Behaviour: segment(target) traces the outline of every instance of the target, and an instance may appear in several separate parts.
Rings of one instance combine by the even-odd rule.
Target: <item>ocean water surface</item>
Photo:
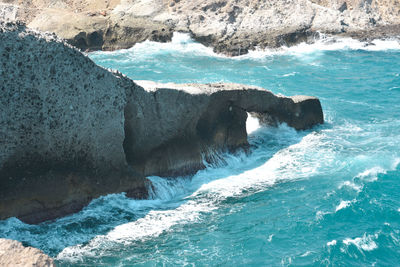
[[[292,95],[301,94],[317,96],[321,100],[326,123],[310,130],[297,132],[283,124],[277,128],[260,126],[256,119],[250,117],[247,123],[252,153],[220,154],[221,161],[192,176],[173,179],[149,177],[155,186],[150,200],[132,200],[121,194],[108,195],[95,200],[81,212],[58,220],[37,225],[27,225],[14,218],[0,222],[0,236],[18,240],[41,249],[55,258],[60,266],[328,266],[400,266],[400,44],[396,41],[375,41],[369,45],[350,39],[333,40],[323,39],[312,45],[301,44],[295,47],[264,51],[255,51],[245,56],[230,58],[214,54],[212,50],[194,42],[186,35],[176,33],[172,43],[143,42],[130,49],[112,52],[96,52],[88,55],[99,65],[121,71],[132,79],[182,83],[233,82],[261,86],[277,94]]]

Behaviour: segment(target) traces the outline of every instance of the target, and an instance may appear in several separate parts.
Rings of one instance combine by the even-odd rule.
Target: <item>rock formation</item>
[[[302,96],[290,97],[279,97],[264,89],[247,85],[233,84],[162,84],[146,81],[137,81],[138,85],[145,90],[132,90],[132,96],[128,97],[127,107],[125,111],[125,139],[124,146],[128,162],[138,170],[145,175],[173,176],[190,173],[204,167],[202,157],[212,156],[207,152],[226,149],[231,151],[248,146],[246,127],[247,113],[253,113],[265,123],[284,122],[298,130],[306,129],[316,124],[323,123],[323,117],[320,103],[317,98]]]
[[[120,86],[121,80],[110,72],[98,66],[78,51],[54,36],[33,31],[25,31],[25,26],[8,23],[0,26],[0,113],[0,220],[10,216],[18,216],[22,220],[33,223],[56,217],[79,210],[93,198],[109,193],[126,191],[130,195],[136,197],[146,197],[146,185],[142,175],[135,173],[126,163],[122,145],[124,138],[124,110],[126,103],[126,95]]]
[[[51,34],[27,30],[23,24],[0,23],[0,146],[0,219],[15,216],[28,223],[35,223],[59,217],[79,210],[92,199],[109,193],[126,192],[129,197],[146,198],[149,182],[145,177],[149,175],[173,176],[192,173],[203,167],[203,156],[207,160],[214,150],[234,150],[248,146],[245,124],[248,112],[255,113],[264,123],[284,122],[298,130],[306,129],[323,122],[322,106],[317,98],[303,96],[287,97],[277,96],[262,88],[235,84],[191,84],[187,85],[163,84],[141,81],[136,83],[119,73],[109,71],[98,66],[76,49]]]
[[[400,2],[395,0],[297,0],[293,1],[281,0],[204,0],[198,1],[160,0],[110,0],[106,1],[92,0],[77,0],[65,1],[43,0],[28,1],[14,0],[0,0],[0,18],[19,19],[29,23],[29,26],[44,31],[51,31],[64,38],[70,43],[84,50],[110,50],[129,47],[143,40],[170,41],[173,31],[179,31],[191,33],[194,39],[208,46],[212,46],[216,52],[232,55],[245,54],[249,49],[290,45],[305,41],[311,41],[320,33],[347,35],[361,39],[398,36],[400,32]]]
[[[7,267],[30,267],[34,266],[41,267],[55,267],[54,260],[40,250],[32,247],[24,247],[21,243],[17,241],[0,238],[0,266]]]

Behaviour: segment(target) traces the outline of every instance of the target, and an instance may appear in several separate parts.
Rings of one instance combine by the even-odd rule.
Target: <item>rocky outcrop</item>
[[[142,175],[136,173],[126,163],[122,144],[124,139],[124,110],[126,103],[126,92],[120,87],[121,80],[112,73],[96,65],[88,58],[53,35],[40,33],[28,30],[22,25],[7,23],[0,26],[0,112],[0,220],[12,216],[18,216],[21,220],[32,223],[54,218],[79,210],[93,198],[109,193],[126,191],[131,196],[142,198],[147,196],[146,182]]]
[[[66,39],[72,44],[84,50],[110,50],[129,47],[144,40],[169,41],[174,31],[190,32],[194,39],[208,46],[212,46],[216,52],[234,56],[246,53],[252,49],[295,44],[301,42],[311,42],[321,33],[347,35],[358,38],[375,38],[399,36],[400,12],[400,2],[393,0],[298,0],[293,1],[279,0],[212,0],[190,1],[168,0],[116,0],[110,1],[88,0],[55,1],[49,0],[23,1],[17,0],[2,0],[3,4],[0,3],[0,17],[11,19],[21,19],[29,24],[29,26],[44,31],[51,31]]]
[[[262,122],[273,124],[284,122],[298,130],[306,129],[323,122],[322,106],[317,98],[303,96],[287,97],[277,96],[262,88],[235,84],[159,84],[143,81],[135,82],[117,72],[111,72],[96,65],[88,58],[52,34],[45,34],[26,29],[24,25],[11,23],[0,23],[0,135],[0,219],[15,216],[28,223],[35,223],[59,217],[79,210],[92,199],[109,193],[126,192],[129,197],[146,198],[149,182],[145,177],[149,175],[173,176],[192,173],[204,167],[202,159],[211,160],[212,153],[217,150],[233,151],[248,146],[245,124],[248,112],[255,114]]]
[[[77,0],[65,1],[38,0],[34,1],[4,0],[0,2],[0,20],[20,20],[29,24],[30,27],[43,31],[48,31],[53,32],[60,36],[69,43],[83,50],[112,50],[132,47],[135,43],[150,40],[162,42],[170,41],[173,33],[171,27],[167,26],[165,23],[134,14],[120,15],[116,15],[111,12],[120,2],[120,0],[103,1],[95,0],[89,0],[81,1]]]
[[[173,33],[172,29],[161,22],[154,21],[144,18],[133,16],[126,16],[122,18],[113,14],[103,16],[99,14],[91,16],[91,13],[77,13],[55,10],[45,10],[30,23],[30,27],[51,32],[55,32],[67,40],[67,42],[83,50],[113,50],[117,49],[128,48],[139,42],[147,40],[162,42],[170,41]]]
[[[153,175],[172,176],[191,173],[204,167],[203,158],[207,159],[212,157],[212,151],[225,150],[231,151],[248,146],[246,127],[247,112],[258,116],[262,122],[275,125],[279,122],[283,122],[299,130],[306,129],[323,122],[323,116],[320,103],[317,98],[303,96],[287,97],[277,96],[262,88],[237,84],[162,84],[146,81],[136,81],[144,90],[134,90],[128,100],[125,116],[126,120],[124,148],[129,163],[145,175]]]
[[[56,267],[52,258],[45,254],[41,250],[31,247],[24,247],[21,243],[17,241],[0,238],[0,266],[7,267],[30,267],[34,266],[41,267]]]

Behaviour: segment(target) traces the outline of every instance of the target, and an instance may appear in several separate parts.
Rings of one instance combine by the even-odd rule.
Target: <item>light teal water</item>
[[[128,50],[90,54],[91,58],[100,65],[117,69],[136,80],[145,79],[163,82],[236,82],[261,86],[285,95],[305,94],[320,97],[327,123],[305,132],[297,132],[283,125],[278,128],[258,128],[250,134],[251,154],[221,155],[225,162],[199,172],[192,177],[183,177],[171,180],[151,176],[155,189],[152,200],[130,200],[122,194],[111,195],[95,200],[81,212],[52,222],[34,226],[24,224],[14,218],[0,222],[0,237],[12,238],[40,248],[56,257],[60,266],[179,266],[186,265],[207,266],[330,266],[395,266],[400,264],[400,45],[396,42],[376,42],[375,46],[364,47],[362,43],[350,40],[331,43],[325,40],[313,45],[305,45],[277,51],[259,52],[233,59],[214,55],[210,50],[192,42],[182,35],[177,35],[173,43],[161,44],[146,42]],[[255,126],[255,120],[249,119],[249,129]]]

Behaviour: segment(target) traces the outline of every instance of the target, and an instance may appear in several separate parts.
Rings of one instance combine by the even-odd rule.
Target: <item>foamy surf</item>
[[[132,48],[119,50],[115,51],[97,52],[90,53],[91,56],[102,55],[109,55],[126,56],[122,61],[129,61],[137,59],[143,59],[147,57],[154,57],[155,55],[175,52],[181,55],[187,54],[193,56],[207,56],[237,60],[256,59],[260,59],[276,55],[288,55],[299,56],[312,54],[325,51],[354,50],[377,51],[400,50],[400,40],[396,39],[391,39],[383,40],[377,39],[369,42],[365,42],[350,38],[337,37],[327,36],[322,34],[313,43],[301,43],[290,47],[284,46],[277,48],[271,48],[250,50],[248,54],[243,55],[231,58],[219,53],[215,53],[211,47],[207,47],[194,41],[188,33],[174,32],[171,42],[162,43],[151,41],[146,41],[135,44]],[[287,75],[294,75],[294,73]]]
[[[341,189],[345,187],[351,188],[352,189],[359,193],[359,191],[360,193],[363,187],[363,185],[359,185],[353,182],[349,181],[344,181],[346,182],[341,183],[338,188]]]
[[[313,154],[318,148],[322,136],[311,133],[302,138],[294,131],[286,126],[281,126],[278,130],[273,129],[276,134],[286,135],[290,142],[301,141],[280,150],[264,163],[258,167],[252,168],[236,175],[232,175],[238,167],[237,160],[241,160],[241,165],[251,165],[259,158],[265,156],[267,152],[262,149],[255,150],[249,158],[226,155],[225,159],[227,163],[225,167],[209,168],[200,172],[190,179],[180,178],[171,186],[159,186],[165,182],[164,178],[150,177],[155,187],[155,199],[165,199],[177,197],[177,192],[170,192],[179,188],[179,192],[198,187],[193,193],[183,198],[181,204],[175,208],[164,210],[153,210],[138,220],[118,226],[105,235],[97,236],[86,245],[80,245],[66,248],[58,255],[56,259],[74,261],[85,255],[95,255],[97,250],[130,243],[153,238],[172,230],[174,226],[202,221],[202,215],[218,209],[221,203],[232,197],[238,198],[243,197],[247,194],[263,191],[281,181],[287,181],[306,178],[316,173],[320,164],[318,157],[305,163],[304,158],[309,153]],[[261,135],[267,131],[267,136],[271,137],[271,129],[263,129],[254,133]],[[175,183],[181,184],[184,179],[185,186],[176,186]]]
[[[346,208],[349,207],[352,202],[353,201],[343,201],[343,199],[337,207],[336,206],[335,212],[339,212],[338,211]]]
[[[67,247],[56,257],[60,260],[75,261],[82,257],[97,255],[100,250],[112,250],[120,245],[128,245],[134,242],[143,241],[157,237],[166,232],[173,231],[174,227],[192,223],[201,222],[204,215],[216,211],[227,198],[237,198],[263,191],[279,182],[310,178],[316,175],[334,160],[336,154],[332,151],[333,147],[326,143],[327,134],[331,133],[331,129],[326,129],[318,133],[312,132],[304,136],[285,125],[275,128],[260,128],[257,119],[248,116],[247,129],[250,133],[249,140],[254,149],[249,158],[244,154],[234,155],[226,154],[222,156],[225,163],[221,165],[211,166],[192,177],[184,177],[172,180],[156,177],[149,177],[154,184],[153,200],[162,201],[166,209],[160,210],[150,210],[144,217],[132,222],[119,225],[106,234],[97,236],[87,244]],[[275,152],[269,152],[264,150],[266,142],[279,142],[283,148]],[[333,212],[337,212],[350,206],[353,201],[342,201]],[[317,221],[322,220],[325,215],[333,213],[318,211],[316,217]],[[253,162],[270,155],[267,161],[258,166]],[[397,159],[388,165],[393,168]],[[346,130],[355,128],[346,126]],[[170,201],[174,199],[179,201]]]
[[[336,240],[333,240],[328,242],[327,243],[326,245],[329,247],[330,246],[334,246],[338,243],[337,242]]]
[[[175,32],[172,37],[171,42],[167,42],[163,43],[152,41],[146,41],[136,44],[132,47],[128,49],[123,49],[114,51],[94,52],[90,53],[91,56],[101,55],[105,55],[126,56],[125,60],[128,62],[135,59],[143,59],[149,57],[153,57],[159,54],[164,54],[168,52],[174,52],[178,53],[182,55],[187,54],[203,56],[205,55],[210,56],[222,56],[213,52],[213,49],[196,42],[191,38],[189,34],[185,33]]]
[[[353,245],[358,248],[357,249],[365,251],[371,251],[377,249],[378,247],[375,241],[373,240],[378,238],[378,234],[371,235],[367,235],[365,232],[364,235],[361,237],[357,237],[353,239],[351,238],[347,238],[343,240],[343,244],[344,244],[347,246]]]
[[[79,265],[136,266],[181,265],[193,263],[200,265],[251,265],[274,266],[280,263],[305,266],[314,265],[399,265],[399,233],[400,206],[397,183],[399,175],[400,143],[398,114],[400,54],[396,43],[378,43],[374,45],[348,40],[318,40],[313,44],[261,51],[252,58],[252,53],[234,58],[217,55],[183,35],[173,40],[173,45],[147,42],[149,49],[143,44],[124,51],[89,54],[95,61],[105,67],[118,69],[133,79],[183,83],[223,81],[257,85],[285,95],[305,94],[319,96],[325,115],[325,124],[305,132],[297,132],[285,126],[277,128],[259,128],[257,121],[249,117],[247,124],[252,153],[219,154],[214,158],[222,160],[217,164],[209,165],[195,176],[172,179],[149,177],[155,186],[150,200],[132,200],[121,194],[111,195],[97,199],[80,213],[40,225],[26,225],[16,219],[0,221],[0,237],[17,239],[58,257],[61,266]],[[373,243],[367,239],[368,235],[378,248],[372,249]]]
[[[321,37],[315,40],[311,43],[302,43],[289,47],[283,46],[279,48],[271,49],[260,49],[249,51],[249,54],[238,57],[243,59],[248,58],[254,59],[277,55],[290,55],[297,56],[308,55],[320,52],[329,51],[352,50],[377,51],[400,50],[400,39],[381,40],[377,39],[370,42],[365,42],[350,38],[334,37],[323,35]]]

